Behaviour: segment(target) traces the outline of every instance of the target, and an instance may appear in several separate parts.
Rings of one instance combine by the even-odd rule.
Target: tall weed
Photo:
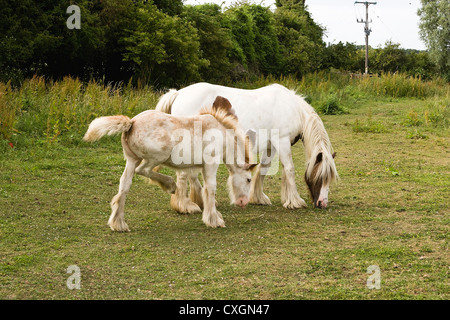
[[[357,87],[362,91],[377,96],[384,96],[396,98],[410,97],[419,98],[425,98],[437,95],[438,94],[442,95],[447,93],[449,89],[448,83],[440,79],[436,80],[423,81],[420,77],[413,77],[400,73],[383,73],[383,74],[370,77],[362,77],[356,80],[355,79]]]
[[[34,77],[25,81],[19,89],[13,89],[7,84],[0,83],[0,113],[1,117],[0,134],[0,139],[11,139],[20,146],[36,142],[47,144],[57,142],[70,143],[79,142],[87,127],[94,118],[108,115],[123,114],[131,117],[145,110],[154,108],[156,104],[159,94],[155,92],[149,87],[137,89],[119,84],[105,84],[94,81],[83,83],[77,79],[67,77],[60,81],[46,81],[41,77]]]
[[[430,127],[446,129],[450,128],[450,95],[448,94],[444,97],[436,96],[429,100],[425,107],[419,108],[415,107],[415,108],[409,110],[405,117],[403,124],[408,127]]]
[[[12,94],[12,89],[10,83],[4,84],[0,82],[0,139],[9,140],[13,132],[14,128],[14,124],[16,119],[17,109],[17,105],[14,101],[14,98]]]

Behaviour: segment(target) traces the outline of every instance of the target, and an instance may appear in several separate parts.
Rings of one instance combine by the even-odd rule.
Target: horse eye
[[[247,178],[247,182],[250,183],[251,182],[251,178]]]

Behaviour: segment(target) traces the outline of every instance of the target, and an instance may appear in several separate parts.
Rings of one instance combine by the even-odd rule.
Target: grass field
[[[5,299],[449,299],[449,238],[450,164],[448,114],[448,88],[446,96],[400,97],[373,94],[365,98],[340,89],[336,92],[345,112],[338,115],[321,115],[337,155],[336,164],[342,181],[331,189],[329,207],[325,210],[313,209],[303,180],[304,164],[303,146],[299,143],[293,148],[299,194],[310,203],[307,209],[291,211],[283,208],[280,202],[280,173],[265,179],[266,193],[271,199],[273,206],[249,206],[244,209],[230,206],[226,189],[226,171],[222,166],[218,178],[218,206],[228,227],[216,229],[205,227],[200,214],[180,215],[170,209],[168,194],[136,176],[128,197],[125,212],[131,233],[114,233],[106,225],[110,212],[109,202],[116,193],[124,164],[119,137],[105,139],[95,144],[86,144],[78,140],[87,123],[72,137],[69,129],[58,135],[56,122],[42,129],[40,137],[28,142],[13,135],[27,126],[21,121],[11,133],[14,149],[3,143],[0,155],[0,298]],[[71,275],[65,270],[72,265],[80,267],[81,289],[68,290],[66,282]],[[381,280],[380,289],[367,289],[367,279],[371,276],[366,270],[371,266],[379,266]],[[128,93],[126,97],[111,95],[115,100],[131,102],[147,97],[150,104],[156,98]],[[326,99],[312,93],[314,105]]]

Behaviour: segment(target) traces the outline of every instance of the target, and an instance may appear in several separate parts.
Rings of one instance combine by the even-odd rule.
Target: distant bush
[[[428,136],[419,130],[418,129],[408,130],[406,137],[409,139],[417,139],[415,140],[422,139],[428,139]]]
[[[328,115],[336,115],[346,113],[344,109],[340,104],[339,98],[338,98],[336,94],[330,94],[324,102],[318,107],[318,111],[323,114]]]

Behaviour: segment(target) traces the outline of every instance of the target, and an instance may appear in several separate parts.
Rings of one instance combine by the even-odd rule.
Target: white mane
[[[316,112],[310,107],[307,113],[308,121],[304,121],[303,140],[305,149],[306,165],[307,170],[306,175],[315,182],[320,178],[329,183],[334,182],[338,179],[338,174],[332,154],[333,154],[333,149],[328,135],[325,129],[322,121]],[[314,177],[311,176],[318,153],[322,153],[322,165],[316,173]]]

